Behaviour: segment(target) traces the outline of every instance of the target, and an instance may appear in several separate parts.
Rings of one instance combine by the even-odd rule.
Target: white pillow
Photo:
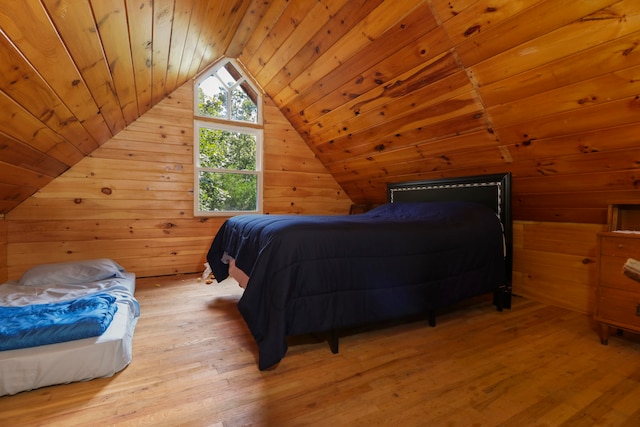
[[[19,280],[19,284],[25,286],[40,286],[52,284],[78,284],[102,280],[110,278],[123,278],[124,268],[112,260],[105,258],[100,259],[48,264],[44,264],[33,267],[25,272]]]

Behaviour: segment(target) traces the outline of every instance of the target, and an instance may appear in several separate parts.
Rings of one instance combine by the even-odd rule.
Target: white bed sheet
[[[42,387],[111,376],[128,366],[132,359],[132,343],[134,331],[138,318],[137,313],[127,301],[118,301],[118,309],[110,325],[101,336],[23,349],[10,350],[0,352],[0,396],[9,395]],[[117,281],[119,285],[124,285],[132,295],[135,289],[135,274],[126,272],[124,279],[112,279],[92,283],[90,289],[103,289],[110,286],[107,281]],[[15,283],[0,284],[0,299],[7,298],[8,292]],[[76,287],[77,291],[71,292],[74,296],[83,292]],[[53,300],[64,300],[64,296],[59,296]],[[46,297],[49,302],[52,298]],[[29,299],[40,298],[36,296]],[[34,295],[39,293],[34,291]]]

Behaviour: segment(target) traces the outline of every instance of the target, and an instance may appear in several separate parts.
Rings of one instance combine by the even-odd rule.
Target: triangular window
[[[250,81],[244,76],[239,67],[234,61],[229,59],[221,62],[198,80],[197,89],[197,115],[233,121],[253,123],[261,123],[261,99],[260,92],[255,89]]]

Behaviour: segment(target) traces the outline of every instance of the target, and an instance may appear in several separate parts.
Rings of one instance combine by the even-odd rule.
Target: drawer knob
[[[620,243],[620,244],[617,245],[618,250],[619,249],[621,249],[625,246],[624,245]]]

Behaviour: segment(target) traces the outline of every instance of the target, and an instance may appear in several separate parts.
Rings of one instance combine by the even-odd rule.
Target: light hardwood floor
[[[323,336],[296,337],[290,341],[289,353],[275,369],[262,372],[257,369],[255,344],[235,306],[243,291],[234,282],[206,285],[196,275],[138,279],[137,293],[142,313],[134,336],[134,356],[131,365],[114,377],[45,388],[0,398],[0,426],[75,425],[188,426],[291,426],[296,425],[333,426],[636,426],[640,425],[640,339],[636,335],[612,336],[608,346],[600,345],[596,327],[588,316],[515,297],[512,309],[497,313],[486,298],[475,299],[440,315],[435,329],[423,321],[398,322],[355,331],[340,338],[340,354],[332,354]]]

